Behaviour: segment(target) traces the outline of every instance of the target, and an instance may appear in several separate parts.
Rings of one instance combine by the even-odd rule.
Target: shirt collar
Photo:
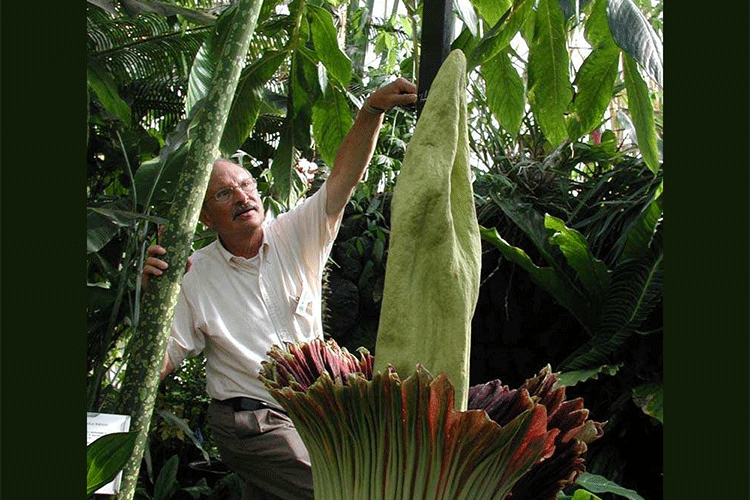
[[[239,264],[252,260],[237,256],[228,251],[217,237],[214,244],[218,250],[218,253],[224,262],[230,265]],[[263,239],[258,256],[261,256],[261,260],[264,260],[267,252],[270,245],[266,236],[267,231],[263,231]]]

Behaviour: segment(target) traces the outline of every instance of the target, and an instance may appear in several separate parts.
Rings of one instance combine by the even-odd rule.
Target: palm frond
[[[601,317],[598,329],[593,338],[575,351],[562,362],[560,368],[565,371],[578,370],[600,366],[612,362],[613,356],[646,319],[662,298],[663,276],[662,262],[663,256],[660,252],[654,260],[640,259],[630,259],[623,262],[614,269],[608,300]]]
[[[270,114],[260,114],[257,119],[251,135],[239,148],[250,156],[257,162],[265,167],[269,167],[271,161],[275,155],[279,140],[283,129],[284,117]]]
[[[174,2],[165,2],[157,0],[149,0],[145,1],[137,0],[119,0],[119,5],[122,11],[132,17],[139,15],[145,12],[152,12],[166,17],[171,16],[182,16],[186,21],[200,25],[213,25],[216,19],[217,11],[223,6],[211,6],[208,10],[211,12],[204,12],[203,9],[196,11],[197,5],[192,4],[187,6],[178,5]]]
[[[185,115],[184,104],[184,97],[186,90],[186,82],[184,78],[174,77],[161,79],[145,79],[134,81],[123,87],[121,93],[124,98],[131,102],[132,118],[135,123],[157,129],[163,134],[174,128]]]
[[[145,13],[134,18],[116,18],[107,20],[95,19],[89,16],[87,31],[89,51],[87,56],[102,65],[122,84],[153,77],[162,77],[185,76],[200,45],[213,28],[209,27],[194,28],[183,32],[180,27],[169,23],[166,18],[155,14]]]

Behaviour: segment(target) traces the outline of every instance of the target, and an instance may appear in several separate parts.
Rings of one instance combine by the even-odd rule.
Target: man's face
[[[217,162],[213,168],[206,194],[205,201],[201,214],[201,221],[207,226],[215,230],[219,236],[225,239],[248,236],[261,227],[264,217],[263,206],[256,185],[249,172],[240,166],[226,162]]]

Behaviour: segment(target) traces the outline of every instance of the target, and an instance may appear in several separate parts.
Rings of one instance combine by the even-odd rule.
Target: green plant
[[[478,71],[481,84],[476,87],[478,100],[485,102],[505,132],[514,138],[524,131],[521,127],[527,103],[535,121],[548,141],[548,153],[567,141],[575,141],[599,127],[606,113],[612,114],[610,108],[621,88],[617,81],[621,77],[627,90],[627,111],[634,123],[639,148],[648,167],[655,173],[659,165],[656,129],[653,118],[654,108],[646,82],[639,74],[639,67],[660,87],[662,67],[661,41],[647,20],[630,0],[597,0],[582,4],[579,9],[562,8],[570,3],[546,0],[537,4],[528,0],[516,0],[512,2],[476,3],[477,10],[487,29],[483,36],[474,36],[466,30],[454,43],[454,48],[462,48],[467,54],[469,69]],[[585,35],[590,47],[588,54],[578,68],[573,67],[571,56],[573,45],[569,32],[576,32],[580,22],[585,23]],[[621,76],[618,72],[618,62],[621,58],[625,69]],[[506,140],[506,156],[513,150]],[[516,35],[521,35],[523,42],[515,43]],[[521,56],[527,50],[528,57]]]
[[[613,355],[629,336],[637,331],[660,300],[662,287],[661,200],[659,191],[626,233],[620,256],[612,270],[591,253],[584,237],[578,232],[567,227],[561,220],[549,215],[543,218],[544,230],[531,224],[523,226],[549,265],[545,267],[536,266],[522,249],[510,245],[494,230],[482,230],[483,237],[498,247],[505,257],[526,269],[535,281],[549,292],[578,319],[584,329],[589,333],[591,340],[571,354],[561,364],[561,368],[568,371],[590,369],[613,363]],[[521,220],[522,210],[516,210],[516,220]]]
[[[620,486],[615,483],[597,475],[584,473],[576,480],[576,484],[584,489],[577,489],[571,498],[571,500],[585,499],[590,498],[596,500],[598,497],[592,493],[609,493],[632,500],[645,500],[637,492]]]
[[[135,445],[137,434],[132,432],[116,433],[104,435],[92,442],[87,447],[87,497],[91,495],[100,488],[113,480],[125,465]]]
[[[494,341],[491,352],[518,373],[530,362],[550,362],[561,374],[562,382],[590,402],[590,407],[601,420],[608,420],[608,433],[589,450],[586,462],[593,472],[650,495],[659,495],[660,480],[658,472],[659,444],[649,455],[654,465],[636,459],[643,449],[659,442],[661,431],[661,320],[663,251],[661,242],[663,230],[661,172],[654,176],[641,160],[617,149],[613,134],[606,133],[599,144],[575,143],[560,151],[555,161],[523,161],[477,177],[476,187],[480,222],[490,228],[483,230],[486,252],[481,315],[474,327],[480,342]],[[502,318],[487,318],[489,303],[500,304]],[[615,434],[628,435],[623,440],[634,444],[626,449],[618,445]],[[488,327],[499,331],[493,337]],[[529,277],[538,287],[530,288]]]
[[[164,461],[155,479],[147,485],[145,481],[140,483],[133,497],[137,500],[203,499],[213,499],[220,498],[228,500],[239,500],[242,496],[242,487],[243,481],[235,474],[227,474],[216,481],[211,486],[204,476],[190,486],[184,486],[185,480],[181,480],[178,476],[180,469],[180,459],[176,453]]]

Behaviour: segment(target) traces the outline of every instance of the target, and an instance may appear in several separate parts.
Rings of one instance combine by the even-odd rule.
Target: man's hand
[[[378,110],[387,111],[397,106],[405,106],[417,102],[417,86],[413,83],[401,77],[375,91],[367,100],[367,104]]]
[[[403,78],[397,79],[373,92],[367,100],[358,114],[354,124],[339,147],[331,174],[328,179],[328,195],[326,208],[327,214],[331,217],[338,216],[350,198],[357,184],[361,179],[365,170],[371,159],[374,152],[378,133],[383,121],[383,113],[397,106],[404,106],[417,102],[416,85]]]
[[[166,254],[166,250],[158,244],[152,245],[147,248],[147,258],[144,265],[142,280],[144,290],[148,286],[149,276],[161,276],[168,267],[168,265],[165,261],[158,258],[157,256],[161,256]],[[164,226],[160,226],[158,230],[157,240],[160,244]],[[192,264],[191,260],[188,256],[185,272],[189,271]]]

